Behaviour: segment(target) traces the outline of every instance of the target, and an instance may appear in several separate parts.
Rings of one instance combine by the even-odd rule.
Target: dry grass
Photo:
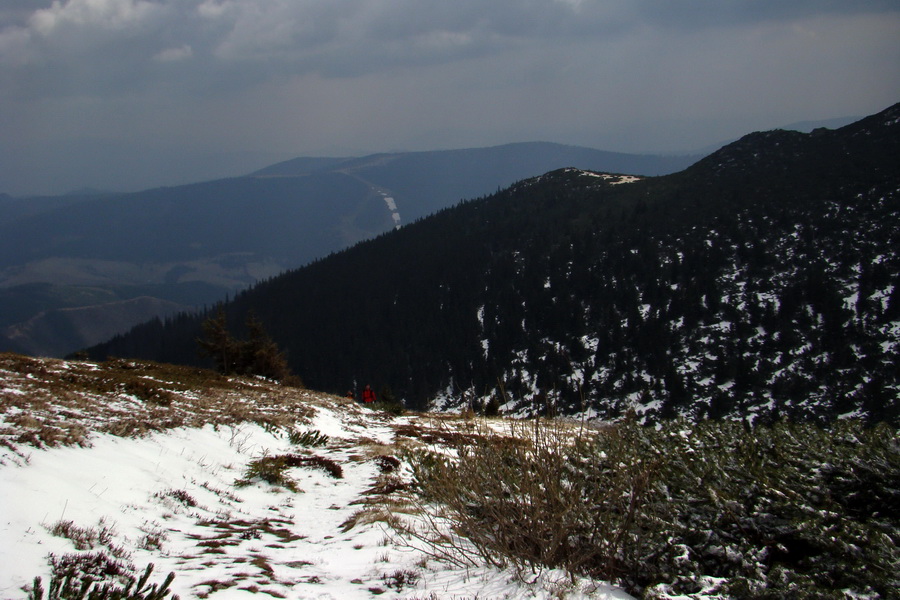
[[[223,426],[232,430],[232,446],[241,451],[247,423],[258,424],[280,434],[294,445],[295,453],[262,456],[250,461],[238,486],[265,482],[296,490],[289,471],[298,467],[320,469],[336,479],[343,475],[342,465],[327,456],[339,456],[344,465],[366,463],[372,465],[373,481],[352,503],[360,508],[341,523],[342,531],[376,524],[387,532],[425,535],[432,550],[426,559],[439,558],[458,565],[474,564],[477,553],[460,559],[454,554],[460,545],[433,540],[447,522],[426,510],[410,461],[440,461],[496,444],[515,458],[532,453],[531,429],[478,418],[463,420],[458,416],[409,414],[400,418],[395,415],[368,410],[346,399],[254,378],[227,377],[208,370],[138,361],[112,360],[104,363],[74,362],[0,354],[0,461],[27,462],[30,449],[66,445],[90,445],[90,436],[102,433],[129,437],[177,427]],[[205,482],[199,485],[218,495],[219,513],[215,518],[201,522],[203,533],[191,537],[197,555],[189,558],[212,565],[223,562],[246,563],[256,579],[236,576],[233,581],[208,582],[194,589],[200,598],[226,587],[251,585],[258,592],[278,597],[263,585],[274,582],[270,560],[263,555],[239,556],[249,539],[258,547],[283,548],[301,539],[286,522],[275,519],[236,521],[227,508],[241,500],[235,491],[219,489]],[[374,423],[389,426],[393,436],[330,437],[310,428],[316,412],[323,409],[336,410],[346,427],[364,431]],[[217,507],[198,507],[196,499],[184,489],[164,489],[155,498],[174,513],[209,512]],[[96,544],[106,557],[114,558],[103,543],[91,541],[103,534],[61,522],[58,534]],[[141,548],[161,550],[168,540],[162,527],[148,522],[138,543]],[[383,582],[381,593],[410,586],[412,575],[398,571]],[[384,545],[394,545],[397,539],[385,538]]]
[[[200,427],[208,424],[225,425],[254,422],[273,429],[289,431],[298,425],[308,424],[315,404],[340,405],[347,401],[329,395],[281,385],[257,378],[227,377],[210,370],[140,361],[114,359],[103,363],[80,362],[28,357],[10,353],[0,353],[0,444],[20,456],[25,456],[22,445],[39,448],[72,445],[89,445],[90,433],[99,432],[131,437],[178,427]]]

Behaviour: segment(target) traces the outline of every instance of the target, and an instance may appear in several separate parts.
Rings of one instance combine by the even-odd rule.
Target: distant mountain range
[[[54,357],[109,338],[110,329],[84,314],[116,314],[120,332],[149,318],[214,303],[254,283],[308,263],[469,198],[486,195],[523,178],[567,166],[653,175],[680,170],[700,157],[628,155],[547,143],[525,143],[486,148],[432,152],[381,154],[360,158],[300,158],[239,177],[120,195],[88,190],[57,197],[25,198],[0,197],[0,349]]]
[[[343,173],[379,189],[387,190],[398,199],[404,222],[408,223],[461,201],[492,193],[517,181],[559,168],[571,167],[650,176],[672,173],[683,169],[701,158],[700,154],[671,156],[625,154],[557,144],[536,142],[511,144],[487,148],[391,154],[377,154],[361,158],[347,159],[297,159],[280,163],[253,173],[254,177],[293,177],[310,175],[322,171]]]
[[[223,306],[235,331],[253,312],[283,349],[293,369],[314,389],[337,392],[369,383],[417,408],[482,404],[494,396],[516,414],[579,413],[609,418],[632,410],[648,419],[668,416],[825,419],[853,414],[874,421],[900,418],[900,128],[900,104],[837,130],[775,131],[750,134],[675,174],[637,179],[576,168],[559,169],[468,202],[257,285]],[[89,351],[93,357],[132,356],[184,363],[196,362],[196,341],[207,313],[148,323]]]

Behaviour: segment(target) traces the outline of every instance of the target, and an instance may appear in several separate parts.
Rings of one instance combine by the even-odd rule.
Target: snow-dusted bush
[[[731,422],[688,423],[674,420],[652,429],[629,420],[593,435],[573,434],[550,422],[534,421],[528,435],[484,437],[456,447],[457,459],[432,455],[417,463],[416,474],[426,498],[446,507],[456,537],[421,536],[438,544],[474,544],[468,555],[493,563],[513,564],[522,569],[556,567],[617,582],[634,593],[650,598],[718,593],[733,598],[844,598],[846,593],[871,598],[893,598],[900,583],[900,449],[897,430],[886,426],[867,428],[855,421],[844,421],[827,428],[786,423],[754,428]],[[439,547],[436,556],[452,553]]]
[[[692,426],[669,422],[650,436],[661,459],[650,502],[641,512],[648,534],[642,554],[639,585],[652,587],[656,583],[674,583],[676,593],[698,592],[706,583],[705,576],[722,578],[721,590],[739,598],[845,598],[844,590],[872,598],[893,598],[900,581],[900,453],[897,430],[883,425],[867,429],[858,421],[844,421],[827,428],[787,423],[749,429],[737,423],[709,422]]]

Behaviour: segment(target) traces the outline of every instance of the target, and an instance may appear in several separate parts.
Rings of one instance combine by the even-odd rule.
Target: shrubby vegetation
[[[266,455],[249,463],[244,476],[235,481],[235,487],[246,487],[250,485],[256,480],[264,481],[272,485],[283,487],[294,492],[300,491],[295,481],[286,473],[289,469],[301,467],[319,468],[335,479],[343,478],[343,468],[333,460],[313,455],[284,454],[273,456]]]
[[[559,420],[507,421],[480,428],[475,420],[436,416],[428,419],[395,421],[393,450],[378,444],[374,461],[384,477],[366,493],[366,507],[346,523],[346,529],[370,517],[398,527],[434,557],[464,565],[512,565],[524,573],[551,567],[611,581],[644,598],[867,598],[897,598],[900,574],[900,430],[889,424],[870,425],[861,420],[839,420],[827,426],[779,420],[750,426],[747,422],[667,420],[648,428],[629,415],[618,423],[596,427]],[[256,422],[286,434],[297,451],[252,459],[236,485],[270,484],[296,490],[291,469],[318,468],[337,480],[344,475],[340,464],[311,450],[335,445],[319,430],[297,428],[315,409],[303,406],[310,394],[255,380],[245,383],[206,372],[149,363],[113,361],[103,366],[0,355],[7,384],[26,393],[10,393],[5,402],[18,409],[1,441],[18,456],[16,428],[39,432],[59,417],[107,432],[129,381],[146,378],[161,382],[174,399],[167,406],[128,397],[129,419],[150,420],[152,414],[183,410],[176,421],[168,413],[158,429],[185,424]],[[115,544],[112,528],[102,519],[94,529],[61,520],[46,527],[54,534],[71,540],[78,553],[49,556],[53,575],[50,598],[95,597],[81,592],[88,576],[99,595],[102,581],[124,586],[136,572],[126,551]],[[187,490],[165,489],[156,496],[191,507],[197,503]],[[405,447],[414,480],[397,460]],[[228,399],[219,387],[229,387],[247,406]],[[134,436],[145,430],[115,425],[114,429]],[[34,437],[37,448],[57,436]],[[35,584],[33,600],[41,600],[45,590]],[[232,426],[232,443],[241,430]],[[17,420],[27,410],[30,421]]]
[[[374,411],[379,411],[394,416],[399,416],[405,413],[405,407],[400,403],[396,401],[392,401],[383,399],[379,399],[379,400],[369,405],[363,405]]]
[[[676,419],[653,429],[628,420],[597,432],[582,431],[576,435],[552,422],[535,421],[511,427],[530,428],[510,436],[495,435],[459,439],[456,458],[424,453],[412,461],[433,530],[405,532],[426,541],[435,556],[465,563],[511,564],[524,571],[552,567],[609,580],[644,598],[717,593],[736,598],[844,598],[848,595],[870,598],[895,598],[900,581],[900,448],[897,429],[883,425],[867,428],[858,421],[841,421],[830,427],[785,423],[756,427],[730,422],[687,423]],[[438,524],[449,517],[451,534]]]

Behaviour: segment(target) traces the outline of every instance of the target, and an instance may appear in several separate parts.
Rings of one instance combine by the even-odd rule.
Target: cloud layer
[[[743,128],[874,111],[900,99],[900,5],[888,0],[823,0],[722,2],[714,0],[460,0],[451,3],[420,0],[6,0],[0,11],[0,110],[14,118],[0,125],[3,155],[59,140],[103,139],[111,143],[150,147],[190,146],[198,152],[219,149],[302,153],[486,144],[537,138],[580,144],[616,144],[622,150],[687,148],[744,132]]]

